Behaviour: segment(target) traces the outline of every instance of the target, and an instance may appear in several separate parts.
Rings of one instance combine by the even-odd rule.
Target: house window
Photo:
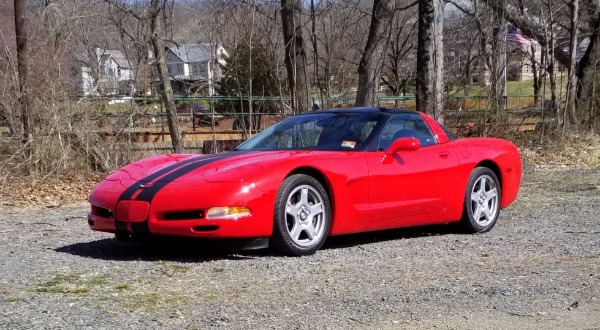
[[[183,74],[183,63],[178,63],[177,66],[177,74]]]
[[[203,76],[206,74],[205,65],[204,63],[193,63],[192,66],[192,75],[196,77]]]
[[[196,63],[193,65],[194,75],[197,76],[201,76],[206,77],[207,73],[207,63],[205,62],[203,63]]]
[[[117,70],[117,77],[121,77],[121,70],[119,67]]]

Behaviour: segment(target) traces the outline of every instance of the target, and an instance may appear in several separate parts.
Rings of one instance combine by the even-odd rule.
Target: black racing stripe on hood
[[[161,180],[156,182],[151,186],[144,189],[136,196],[135,200],[141,200],[151,202],[155,195],[163,188],[170,183],[179,178],[201,167],[214,162],[217,161],[239,155],[239,153],[230,153],[228,154],[221,154],[217,156],[207,159],[203,159],[199,161],[189,164],[174,171],[168,174],[161,178]]]
[[[127,200],[131,199],[136,192],[141,189],[141,185],[145,185],[174,170],[179,167],[201,160],[205,157],[200,156],[198,157],[194,157],[177,163],[164,168],[149,175],[133,184],[124,191],[117,200]]]

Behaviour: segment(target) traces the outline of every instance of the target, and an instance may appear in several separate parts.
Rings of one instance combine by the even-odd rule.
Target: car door
[[[444,215],[454,197],[458,180],[458,169],[459,161],[453,149],[453,143],[449,142],[440,144],[427,124],[419,114],[413,113],[393,114],[381,133],[378,152],[367,152],[369,172],[369,197],[371,212],[371,221],[380,221],[400,225],[406,225],[444,221]],[[381,162],[386,150],[395,139],[413,137],[418,139],[421,145],[419,149],[411,151],[401,151],[395,154],[392,161],[388,163]]]

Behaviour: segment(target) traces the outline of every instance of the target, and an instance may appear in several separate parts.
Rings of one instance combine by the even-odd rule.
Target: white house
[[[205,92],[212,96],[215,92],[215,84],[221,79],[222,73],[222,68],[226,63],[225,58],[230,56],[221,44],[201,43],[199,44],[191,44],[168,48],[166,52],[166,58],[169,75],[172,80],[172,86],[175,93],[186,93]]]
[[[130,63],[124,54],[117,50],[107,50],[95,48],[93,54],[85,53],[75,54],[76,62],[74,70],[78,87],[83,94],[87,96],[123,94],[131,94],[135,92],[133,81],[135,77]]]

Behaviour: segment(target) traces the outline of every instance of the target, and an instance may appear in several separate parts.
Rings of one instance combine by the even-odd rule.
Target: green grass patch
[[[55,276],[52,280],[45,282],[41,283],[39,286],[45,287],[49,287],[56,286],[67,283],[73,283],[80,280],[82,274],[76,273],[72,274],[59,274]]]
[[[506,87],[506,92],[507,96],[527,96],[534,95],[533,80],[525,80],[521,81],[508,81]],[[456,92],[456,94],[472,96],[487,96],[489,92],[489,86],[477,85],[468,85],[467,87]],[[567,78],[565,77],[562,79],[557,75],[557,94],[565,94],[567,83]],[[546,93],[548,99],[550,96],[550,81],[546,80]],[[540,93],[543,93],[543,85],[540,88]]]
[[[95,286],[104,286],[108,284],[109,284],[109,276],[105,274],[103,275],[101,275],[95,276],[87,280],[86,279],[87,284]]]
[[[32,291],[43,293],[81,294],[85,294],[89,293],[91,287],[106,286],[109,282],[109,275],[99,275],[87,278],[80,273],[72,273],[70,274],[57,274],[50,280],[38,283]]]
[[[120,295],[114,298],[121,308],[128,311],[141,311],[152,312],[188,303],[190,298],[179,294],[167,293],[145,292],[146,293],[137,293],[124,295]]]
[[[120,284],[113,287],[117,290],[121,290],[119,291],[127,290],[131,289],[130,285],[126,284]]]
[[[90,292],[89,288],[84,287],[80,287],[58,286],[52,286],[50,287],[38,287],[34,290],[37,292],[46,293],[52,293],[73,294],[85,294]]]
[[[184,274],[191,270],[192,266],[174,264],[166,262],[167,261],[158,261],[158,264],[160,267],[161,272],[165,274],[170,277],[172,276]]]

